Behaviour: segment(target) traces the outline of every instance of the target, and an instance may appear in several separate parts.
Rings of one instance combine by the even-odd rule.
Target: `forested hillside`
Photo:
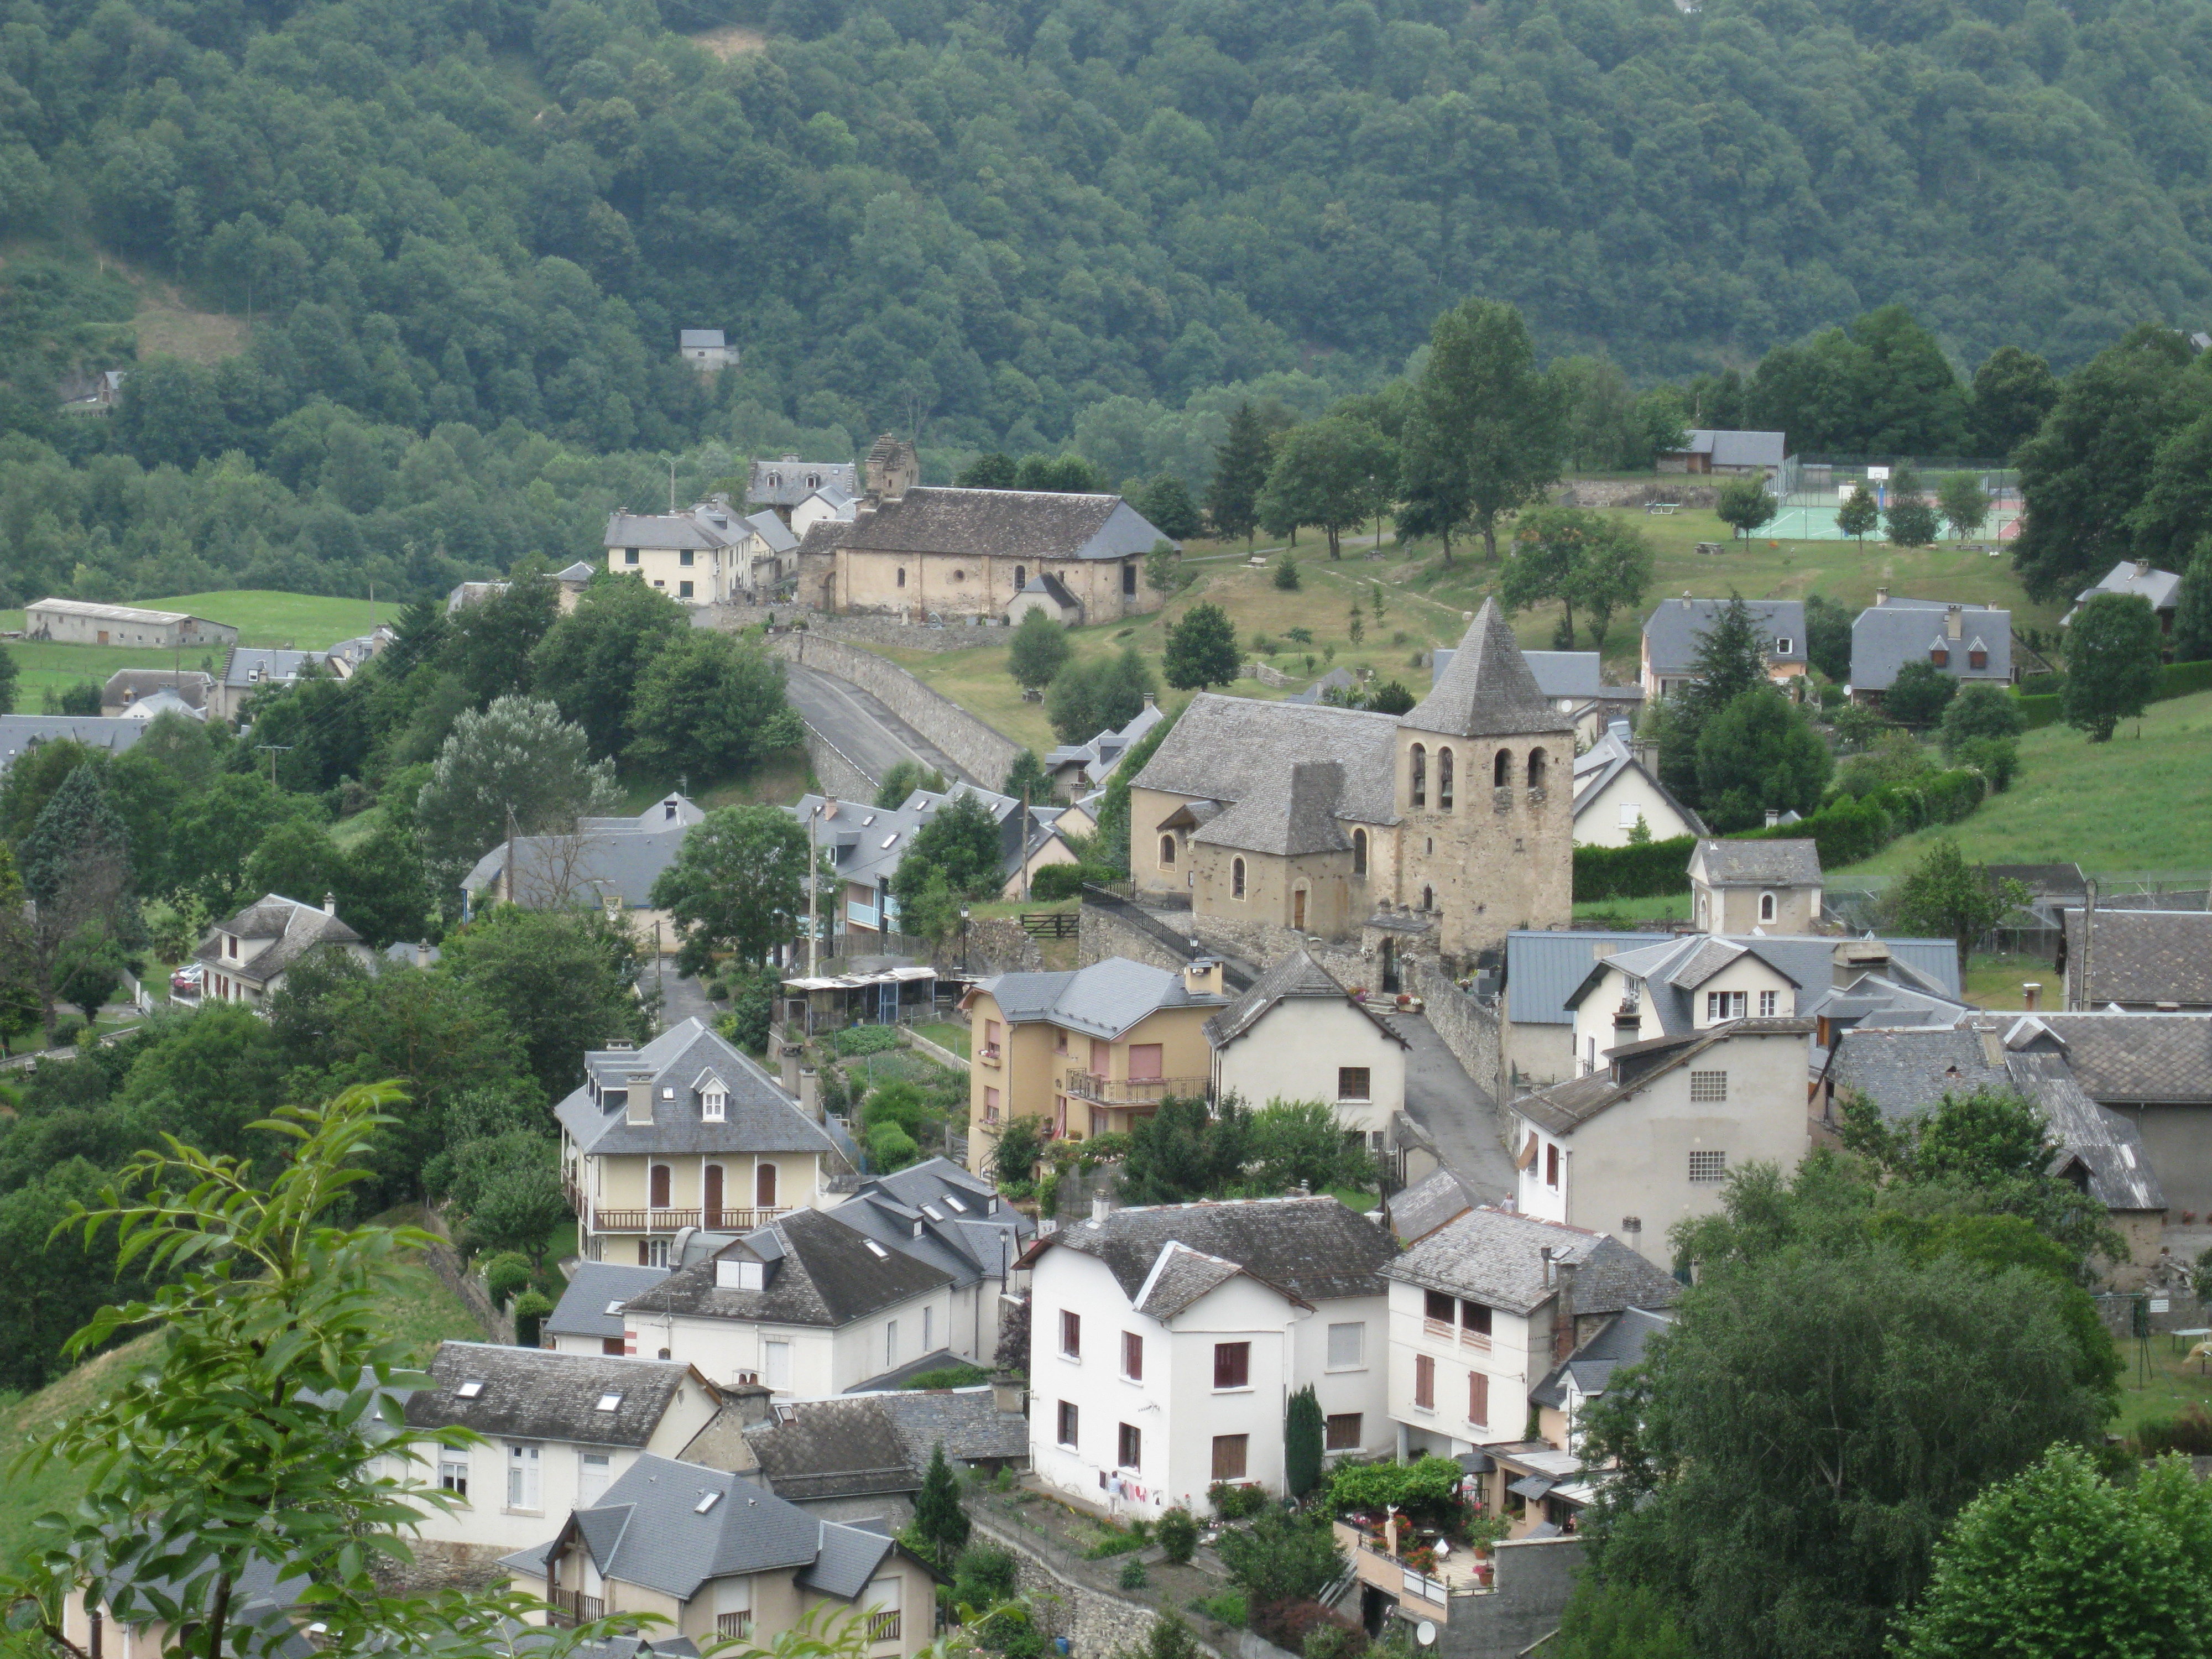
[[[755,445],[843,442],[895,426],[938,450],[1054,447],[1109,408],[1122,422],[1221,408],[1226,384],[1261,380],[1303,413],[1400,367],[1441,307],[1468,292],[1519,303],[1546,352],[1604,350],[1639,380],[1717,368],[1891,301],[1908,304],[1966,373],[2005,343],[2072,367],[2140,320],[2212,321],[2212,9],[2198,0],[2057,7],[2045,0],[1715,0],[1686,16],[1659,0],[1136,3],[785,0],[12,0],[0,46],[0,371],[8,376],[0,594],[232,585],[413,590],[538,549],[572,553],[608,505],[655,500],[674,451],[683,487],[705,487]],[[113,421],[52,414],[58,375],[128,361],[128,286],[91,264],[94,248],[176,283],[200,305],[253,319],[243,356],[140,367]],[[704,382],[674,357],[680,326],[722,326],[745,353],[743,369]]]

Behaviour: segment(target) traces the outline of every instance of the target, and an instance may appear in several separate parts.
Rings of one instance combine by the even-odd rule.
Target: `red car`
[[[206,969],[201,964],[186,964],[173,972],[170,982],[173,995],[196,998],[203,994]]]

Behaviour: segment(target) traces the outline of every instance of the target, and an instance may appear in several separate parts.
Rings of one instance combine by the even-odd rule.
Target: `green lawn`
[[[964,1059],[970,1058],[970,1032],[967,1027],[947,1021],[916,1024],[913,1028],[916,1035]]]
[[[368,600],[300,595],[270,591],[240,590],[131,599],[128,603],[150,609],[182,611],[240,627],[242,645],[316,650],[368,631],[373,621],[392,622],[400,608],[389,600],[379,600],[373,610]],[[40,713],[44,690],[61,690],[86,678],[100,684],[120,668],[204,668],[219,672],[225,653],[220,649],[166,651],[9,641],[5,647],[16,659],[21,672],[16,704],[18,712]],[[0,630],[20,630],[25,625],[23,611],[0,611]]]
[[[1690,899],[1686,887],[1680,894],[1633,899],[1618,899],[1578,902],[1572,908],[1576,922],[1609,927],[1629,932],[1650,922],[1689,920]]]
[[[2191,1404],[2212,1409],[2212,1380],[2203,1362],[2188,1360],[2185,1354],[2192,1343],[2185,1341],[2177,1352],[2175,1341],[2167,1335],[2153,1335],[2140,1354],[2133,1339],[2118,1343],[2124,1366],[2120,1413],[2109,1427],[2112,1432],[2128,1435],[2144,1424],[2171,1419]],[[2148,1382],[2138,1387],[2138,1360],[2148,1359]]]
[[[2212,692],[2153,704],[2141,720],[2126,723],[2110,743],[2094,745],[2073,729],[2057,726],[2028,733],[2021,741],[2021,774],[2008,793],[1993,797],[1960,824],[1905,837],[1864,863],[1827,873],[1832,888],[1882,884],[1911,868],[1935,833],[1954,835],[1970,860],[1994,863],[2078,862],[2089,873],[2110,875],[2133,872],[2203,872],[2212,869]]]

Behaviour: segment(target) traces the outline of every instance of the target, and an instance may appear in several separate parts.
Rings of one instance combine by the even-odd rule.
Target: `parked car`
[[[206,970],[202,964],[188,964],[175,969],[171,977],[170,985],[173,994],[197,998],[203,994]]]

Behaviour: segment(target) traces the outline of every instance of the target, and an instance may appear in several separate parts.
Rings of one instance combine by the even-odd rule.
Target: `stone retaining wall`
[[[812,633],[836,639],[864,641],[924,652],[951,651],[993,642],[981,629],[964,626],[933,627],[888,616],[833,614],[807,610],[794,602],[765,605],[736,603],[696,607],[690,615],[693,626],[733,632],[762,626],[772,627],[779,634],[788,631]]]
[[[1422,998],[1430,1024],[1468,1075],[1503,1106],[1510,1096],[1504,1072],[1501,1023],[1494,1012],[1460,989],[1437,963],[1418,957],[1405,963],[1408,988]]]
[[[1564,487],[1554,498],[1559,505],[1589,507],[1639,506],[1654,501],[1674,501],[1688,507],[1708,508],[1717,505],[1719,484],[1682,483],[1683,474],[1647,481],[1582,481]]]
[[[776,635],[770,647],[780,655],[851,682],[870,693],[970,777],[986,787],[995,789],[1006,776],[1022,747],[886,659],[864,649],[810,630]]]

